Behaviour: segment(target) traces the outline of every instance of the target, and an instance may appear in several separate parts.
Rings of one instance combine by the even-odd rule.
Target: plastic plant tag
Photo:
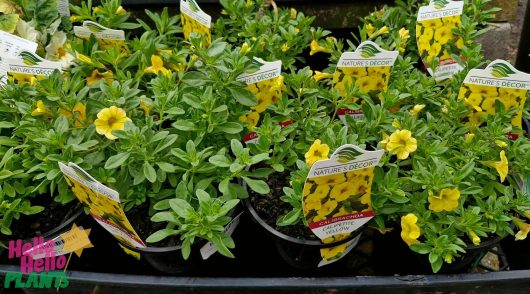
[[[55,70],[61,70],[63,65],[59,62],[55,62],[46,60],[35,54],[28,51],[21,51],[17,57],[4,58],[2,61],[2,70],[7,73],[7,78],[12,78],[20,82],[30,82],[34,79],[38,79],[50,75]]]
[[[195,32],[202,36],[205,36],[207,45],[211,44],[211,16],[202,11],[198,5],[194,0],[180,0],[181,19],[183,28],[184,38],[189,41],[190,33]]]
[[[89,234],[91,229],[84,230],[82,226],[78,227],[74,224],[72,229],[52,239],[31,248],[23,252],[23,255],[28,255],[35,259],[40,259],[45,258],[47,254],[49,257],[49,252],[53,252],[54,256],[61,256],[81,249],[93,247],[89,239]]]
[[[58,11],[61,16],[70,17],[71,13],[70,14],[69,4],[69,0],[58,0]]]
[[[104,49],[117,46],[123,46],[125,39],[125,32],[122,30],[115,30],[107,28],[95,22],[89,21],[84,21],[82,26],[74,26],[74,33],[77,37],[86,39],[93,35],[97,40],[100,46]]]
[[[485,115],[494,114],[496,110],[495,105],[497,101],[501,102],[506,109],[514,107],[518,108],[518,113],[512,118],[512,125],[519,128],[522,128],[522,120],[523,110],[528,92],[530,89],[530,75],[517,70],[509,63],[503,60],[495,60],[484,69],[474,69],[469,72],[465,79],[459,93],[459,99],[463,99],[471,111],[469,118],[469,123],[475,125],[479,125],[481,121],[481,117]]]
[[[59,166],[68,184],[75,195],[84,206],[88,207],[92,217],[118,240],[133,247],[144,248],[145,244],[140,238],[131,225],[120,205],[119,194],[115,191],[98,182],[82,169],[73,163],[66,165],[59,163]],[[126,252],[138,258],[138,254],[127,250]]]
[[[371,204],[371,187],[374,174],[374,168],[382,157],[384,150],[368,151],[361,149],[355,145],[347,144],[338,148],[328,160],[317,161],[311,168],[304,186],[302,202],[303,211],[309,227],[315,235],[319,237],[323,243],[331,243],[346,239],[353,232],[361,227],[374,216]],[[341,252],[336,248],[334,256]],[[326,252],[322,254],[329,257],[330,253]],[[348,247],[343,245],[344,250]]]
[[[209,258],[214,254],[218,251],[217,250],[211,242],[209,242],[202,247],[201,246],[200,252],[202,259],[205,260]],[[234,218],[233,218],[231,222],[227,224],[224,231],[229,235],[231,236],[239,224],[240,222],[240,218],[242,214],[242,212],[239,214]]]
[[[320,250],[321,255],[322,259],[318,266],[319,267],[330,264],[339,260],[344,256],[348,254],[358,243],[362,235],[362,233],[353,239],[343,244],[328,248],[324,248]]]
[[[0,85],[5,83],[7,74],[7,71],[3,65],[3,60],[7,58],[15,58],[23,51],[35,53],[38,46],[38,44],[34,42],[27,40],[0,30]]]
[[[436,81],[442,81],[450,78],[463,69],[451,56],[451,54],[459,55],[459,51],[464,45],[463,39],[453,34],[453,29],[457,28],[461,26],[461,16],[463,13],[464,1],[436,0],[432,0],[428,6],[420,7],[417,18],[416,33],[417,43],[419,52],[425,66],[430,74],[434,77]],[[438,62],[433,72],[432,64],[437,58]]]
[[[380,99],[380,93],[387,90],[391,69],[395,62],[399,53],[398,51],[388,51],[381,48],[375,43],[370,41],[365,41],[359,45],[354,52],[344,52],[340,58],[333,78],[334,88],[338,90],[347,103],[352,103],[359,104],[359,97],[346,97],[348,88],[355,86],[361,91],[369,95],[376,101]],[[343,122],[346,123],[346,116],[348,115],[355,119],[359,119],[363,117],[362,110],[343,109],[339,109],[337,113]]]

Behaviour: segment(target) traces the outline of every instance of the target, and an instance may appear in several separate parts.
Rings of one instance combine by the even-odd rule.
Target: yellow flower
[[[473,139],[475,136],[475,134],[471,133],[469,133],[465,135],[465,143],[470,144],[473,140]]]
[[[465,85],[467,86],[472,93],[475,93],[480,94],[483,96],[487,98],[490,97],[497,97],[498,95],[497,89],[496,87],[488,86],[476,85],[470,84]]]
[[[439,197],[432,196],[431,194],[428,198],[428,202],[430,203],[429,209],[435,212],[448,211],[452,211],[458,207],[458,201],[460,197],[460,191],[456,188],[445,188],[441,190]]]
[[[409,38],[410,38],[410,34],[409,30],[405,29],[407,28],[404,28],[404,27],[400,29],[399,34],[400,38],[405,40]]]
[[[402,239],[410,246],[410,245],[419,243],[418,238],[420,237],[421,233],[419,226],[417,224],[418,219],[416,215],[410,213],[401,218],[401,225],[402,229],[401,234]]]
[[[324,176],[314,178],[314,180],[317,185],[328,185],[333,186],[339,184],[344,183],[347,179],[343,173],[338,173],[340,174],[335,174]]]
[[[505,181],[506,176],[508,175],[509,165],[504,149],[500,153],[500,161],[492,162],[486,162],[486,166],[487,165],[496,169],[499,175],[501,183]]]
[[[326,261],[334,260],[335,259],[340,258],[345,251],[346,251],[348,243],[343,243],[345,244],[338,245],[334,247],[328,248],[324,248],[320,250],[322,258]]]
[[[333,74],[320,72],[321,71],[315,71],[313,78],[317,81],[319,81],[323,79],[328,79],[333,77]]]
[[[503,148],[505,148],[507,145],[507,143],[503,141],[499,140],[495,140],[495,144],[500,147]]]
[[[472,241],[472,243],[476,246],[480,245],[481,240],[479,236],[473,231],[472,230],[468,230],[468,233],[469,237]]]
[[[85,63],[89,64],[93,64],[93,63],[90,57],[87,56],[79,53],[77,53],[77,60],[82,62]]]
[[[284,43],[281,48],[282,52],[285,52],[289,50],[290,48],[290,46],[286,43]]]
[[[381,28],[372,35],[371,37],[380,36],[378,35],[386,34],[390,31],[389,30],[387,26],[384,26]]]
[[[74,125],[76,128],[80,128],[84,126],[84,123],[86,119],[86,105],[78,101],[71,111],[70,110],[62,109],[59,110],[59,114],[64,115],[67,119],[71,120],[75,117]]]
[[[330,51],[324,47],[320,46],[317,40],[312,40],[310,47],[311,51],[310,52],[310,56],[311,56],[319,52],[322,52],[327,53]]]
[[[520,230],[520,231],[516,233],[515,238],[515,240],[525,240],[530,230],[530,224],[525,223],[525,222],[518,218],[514,217],[512,217],[512,219],[515,224]]]
[[[244,42],[240,50],[240,55],[243,55],[250,51],[250,48],[247,42]]]
[[[401,129],[401,125],[399,121],[396,119],[394,119],[392,123],[392,126],[396,129],[398,130]]]
[[[262,92],[260,92],[255,95],[258,103],[259,104],[251,108],[257,112],[257,113],[261,113],[265,111],[269,105],[273,104],[272,96],[266,91]]]
[[[442,45],[446,44],[453,36],[451,27],[443,26],[445,27],[441,27],[436,30],[434,36],[435,41],[436,41]]]
[[[442,48],[440,43],[439,43],[436,42],[431,45],[429,50],[428,51],[428,55],[432,57],[434,57],[438,56],[441,51]]]
[[[316,161],[320,160],[323,160],[328,159],[329,150],[329,146],[326,144],[321,144],[321,140],[318,139],[314,141],[314,142],[307,153],[305,155],[306,162],[310,168]]]
[[[117,8],[116,13],[117,15],[124,14],[128,13],[127,12],[121,5]]]
[[[370,23],[365,25],[365,29],[368,36],[371,36],[375,31],[375,27],[371,24]]]
[[[380,140],[381,145],[383,149],[386,149],[386,147],[389,141],[390,136],[383,132],[383,134],[382,132],[383,138],[381,142]]]
[[[139,107],[144,111],[145,115],[145,116],[149,116],[151,111],[153,107],[150,103],[144,100],[141,100],[140,103]]]
[[[417,140],[412,137],[412,133],[408,130],[397,130],[390,136],[389,141],[386,145],[386,150],[391,152],[391,153],[396,155],[399,159],[403,160],[408,158],[410,153],[416,151],[417,147]]]
[[[112,134],[112,131],[119,130],[123,130],[125,126],[125,122],[129,120],[126,115],[125,111],[123,109],[113,106],[109,108],[105,108],[100,111],[97,115],[98,118],[95,121],[96,130],[98,134],[104,135],[111,140],[115,140],[117,137]]]
[[[91,76],[87,77],[87,85],[91,86],[92,85],[103,79],[108,83],[112,83],[113,79],[113,74],[111,71],[107,71],[103,73],[101,73],[96,69],[92,72]]]
[[[419,105],[415,105],[411,111],[410,109],[410,112],[413,117],[417,117],[420,112],[425,108],[425,105],[423,104],[417,104]]]
[[[9,74],[21,85],[25,84],[29,84],[33,86],[36,85],[36,84],[38,80],[34,75],[28,74],[14,73]]]
[[[160,71],[164,76],[169,76],[170,72],[169,70],[164,67],[164,65],[163,61],[160,56],[156,55],[151,55],[151,60],[152,66],[148,67],[143,71],[146,73],[156,74],[158,75]]]
[[[296,9],[292,8],[290,10],[290,19],[292,19],[292,20],[296,19],[297,15],[297,13]]]
[[[455,44],[458,49],[462,49],[464,46],[464,40],[461,38],[459,38],[456,42]]]
[[[99,6],[97,6],[93,8],[93,12],[96,14],[99,14],[103,12],[103,9]]]
[[[451,253],[447,253],[444,257],[444,261],[449,264],[451,264],[453,260],[453,257]]]
[[[38,99],[36,108],[32,111],[31,115],[34,116],[51,115],[51,113],[46,107],[43,101]]]
[[[323,204],[318,212],[319,215],[324,216],[328,216],[336,208],[338,204],[337,201],[332,200],[330,199]]]
[[[351,182],[345,182],[337,185],[331,190],[330,197],[331,198],[339,202],[347,199],[351,196],[353,196],[359,191],[357,191],[355,183]]]
[[[374,77],[368,76],[358,78],[355,82],[355,85],[361,90],[365,92],[368,92],[374,90],[379,90],[378,87],[378,81]]]
[[[238,119],[242,122],[246,122],[247,123],[247,127],[249,131],[253,131],[253,130],[257,125],[259,121],[260,116],[258,112],[252,111],[245,116],[245,115],[242,116]]]

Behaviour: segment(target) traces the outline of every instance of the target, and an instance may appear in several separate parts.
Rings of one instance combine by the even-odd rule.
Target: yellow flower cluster
[[[284,83],[284,77],[281,75],[275,78],[258,82],[259,83],[249,84],[246,88],[247,90],[254,94],[258,102],[256,106],[252,107],[252,111],[245,115],[240,117],[239,121],[247,123],[247,127],[251,132],[258,123],[261,113],[265,111],[269,105],[275,104],[282,96],[283,89],[285,88]]]
[[[457,15],[458,16],[453,16],[422,21],[417,24],[416,29],[416,33],[419,52],[423,60],[430,64],[435,57],[439,57],[442,60],[451,59],[450,52],[442,48],[451,40],[454,40],[457,48],[460,49],[464,46],[464,42],[462,38],[459,38],[453,34],[452,30],[459,27],[461,24],[461,17]]]
[[[421,236],[421,231],[418,225],[417,224],[418,218],[415,214],[409,213],[401,218],[401,228],[402,226],[401,236],[405,243],[410,246],[411,245],[419,243],[417,239]]]
[[[329,261],[334,260],[341,258],[344,253],[346,250],[350,242],[345,242],[345,243],[332,247],[328,248],[324,248],[320,250],[321,256],[325,261]]]
[[[386,91],[390,77],[390,73],[391,67],[338,67],[333,77],[334,88],[338,90],[342,97],[346,98],[346,103],[356,103],[359,99],[356,97],[346,97],[347,89],[354,85],[362,91],[375,97],[382,91]]]
[[[460,191],[456,188],[446,188],[442,189],[439,196],[430,195],[428,198],[429,205],[429,209],[435,212],[449,211],[448,212],[452,211],[458,207],[458,201],[460,197]]]
[[[384,149],[396,155],[399,159],[404,160],[408,158],[411,153],[417,151],[417,140],[412,137],[412,133],[408,130],[402,129],[404,130],[397,130],[389,136],[385,134],[381,143]]]
[[[307,181],[304,187],[303,195],[304,201],[304,214],[309,222],[316,222],[324,220],[328,218],[342,216],[362,211],[371,211],[371,188],[373,177],[373,167],[368,168],[342,173],[313,178]]]
[[[206,44],[203,44],[207,46],[211,43],[211,34],[210,29],[201,23],[197,21],[188,15],[184,13],[181,13],[181,18],[184,36],[185,38],[189,40],[190,34],[193,32],[195,32],[202,36],[206,36]]]
[[[305,155],[306,162],[309,167],[311,167],[316,161],[328,159],[329,150],[330,150],[329,146],[326,144],[322,144],[320,139],[316,139],[308,151]]]
[[[517,89],[499,88],[491,86],[487,86],[470,84],[465,83],[460,89],[459,98],[464,100],[470,109],[469,122],[474,125],[480,125],[481,117],[485,115],[490,115],[495,113],[495,102],[498,100],[503,103],[504,107],[508,109],[515,107],[519,109],[518,113],[512,120],[512,125],[521,128],[522,124],[523,107],[525,104],[526,98],[528,91],[523,89]]]
[[[122,130],[125,128],[125,124],[129,119],[123,109],[113,106],[109,108],[105,108],[100,111],[97,115],[98,118],[95,121],[96,131],[98,134],[105,135],[108,139],[113,140],[117,139],[117,137],[111,133],[116,130]]]

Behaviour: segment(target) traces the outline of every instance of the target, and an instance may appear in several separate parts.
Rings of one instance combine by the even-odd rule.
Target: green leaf
[[[243,88],[228,88],[228,89],[230,93],[236,101],[245,106],[250,106],[248,107],[256,106],[257,104],[257,100],[255,96],[250,92],[247,90]]]
[[[169,236],[178,234],[178,232],[177,230],[165,228],[155,232],[146,239],[146,242],[151,243],[155,243],[160,241],[164,239]]]
[[[172,124],[173,127],[179,130],[186,131],[193,131],[197,130],[197,128],[193,122],[184,120],[178,120]]]
[[[120,153],[108,158],[108,159],[105,164],[105,169],[112,169],[116,168],[120,166],[129,158],[130,154],[131,153]]]
[[[223,124],[216,127],[221,131],[230,134],[237,134],[242,132],[243,130],[243,126],[242,128],[241,124],[234,122],[227,122]]]
[[[156,171],[150,163],[146,161],[143,165],[143,172],[146,178],[149,182],[153,183],[156,181],[157,177]]]
[[[172,173],[175,172],[176,168],[175,166],[169,163],[163,162],[158,162],[157,164],[161,170],[162,170],[168,173]]]
[[[270,191],[270,189],[266,182],[262,180],[257,180],[246,177],[242,177],[243,179],[252,190],[259,194],[260,194],[264,195],[269,193]]]
[[[236,140],[237,139],[232,139],[231,142],[231,149],[234,155],[235,154],[237,156],[243,153],[244,148],[240,141]]]
[[[0,129],[5,128],[13,128],[16,126],[13,123],[4,121],[1,121],[0,124]]]
[[[194,210],[193,209],[191,205],[186,201],[185,200],[176,198],[177,199],[171,199],[169,202],[171,209],[179,216],[186,219],[190,214],[190,212]]]
[[[277,225],[280,226],[288,226],[296,224],[301,218],[302,213],[302,210],[298,208],[299,209],[294,209],[285,215],[281,217],[277,220]]]

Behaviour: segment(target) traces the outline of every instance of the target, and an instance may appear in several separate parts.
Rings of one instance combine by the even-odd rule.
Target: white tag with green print
[[[417,19],[416,34],[418,49],[423,62],[429,73],[434,77],[437,82],[451,78],[464,68],[451,57],[451,53],[460,56],[459,51],[464,45],[464,40],[453,34],[453,29],[457,28],[461,26],[461,16],[463,12],[464,1],[436,0],[432,0],[428,6],[420,7]],[[438,61],[434,72],[431,65],[437,57]]]
[[[30,41],[0,30],[0,85],[5,84],[7,75],[7,71],[3,61],[7,58],[16,58],[22,51],[26,51],[31,53],[35,53],[38,46],[38,44],[34,42]]]
[[[95,22],[91,21],[85,21],[82,26],[74,26],[74,33],[77,37],[82,38],[88,38],[92,35],[94,35],[96,39],[100,40],[115,41],[125,41],[125,32],[122,30],[116,30],[107,28]]]
[[[337,235],[349,234],[362,226],[374,216],[371,204],[371,188],[374,172],[374,168],[379,162],[385,150],[367,151],[354,145],[348,144],[338,148],[329,160],[320,160],[313,164],[305,182],[302,202],[303,212],[308,224],[313,233],[325,242]]]
[[[245,82],[248,85],[254,84],[273,79],[281,76],[282,61],[280,60],[269,62],[263,60],[263,59],[254,56],[252,63],[260,68],[256,71],[251,73],[246,73],[241,75],[237,77],[237,81]]]
[[[356,86],[363,92],[370,95],[376,101],[380,99],[380,94],[387,90],[391,69],[395,62],[399,53],[398,51],[388,51],[383,49],[373,42],[369,41],[365,41],[359,45],[354,52],[344,52],[341,56],[339,61],[333,78],[334,88],[338,90],[347,103],[352,103],[359,104],[363,102],[357,97],[346,97],[347,89],[351,87]],[[359,119],[363,117],[362,110],[343,109],[339,109],[337,113],[341,120],[346,124],[346,116],[350,116],[355,119]]]
[[[515,107],[519,110],[512,120],[512,125],[521,128],[523,112],[528,92],[530,89],[530,74],[519,71],[506,61],[502,60],[495,60],[484,69],[474,69],[469,72],[465,79],[459,93],[459,99],[463,99],[470,110],[469,123],[476,125],[480,124],[480,120],[481,116],[495,113],[495,107],[496,101],[500,101],[507,109]]]
[[[7,77],[10,78],[11,77],[19,81],[22,80],[30,79],[33,77],[42,77],[50,75],[55,69],[61,71],[62,65],[60,62],[55,62],[46,60],[35,54],[27,51],[22,51],[18,56],[14,58],[13,57],[2,59],[2,69],[7,73]]]
[[[206,36],[206,41],[209,45],[211,42],[211,16],[207,14],[203,11],[201,9],[195,1],[196,0],[180,0],[181,20],[185,39],[189,40],[189,37],[192,32],[195,32],[202,36]]]
[[[69,0],[58,0],[58,11],[61,16],[63,16],[70,17],[71,13],[70,14],[69,4]]]

